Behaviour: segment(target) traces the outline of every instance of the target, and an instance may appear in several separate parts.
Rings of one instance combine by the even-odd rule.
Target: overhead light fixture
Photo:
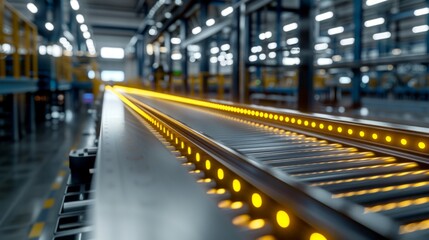
[[[287,66],[295,65],[299,65],[300,63],[300,58],[296,57],[284,57],[282,61],[283,65],[289,65]]]
[[[286,43],[289,45],[293,45],[298,43],[299,41],[299,39],[295,37],[293,38],[287,39]]]
[[[166,19],[170,19],[172,16],[173,15],[169,12],[166,12],[164,15],[164,16]]]
[[[192,29],[192,34],[196,35],[197,34],[201,32],[202,31],[201,27],[198,26]]]
[[[427,32],[429,30],[429,26],[427,25],[419,25],[421,26],[416,26],[412,28],[412,32],[415,33]]]
[[[298,28],[298,24],[296,23],[289,23],[291,24],[286,24],[288,25],[283,26],[283,30],[284,32],[288,32],[294,30]]]
[[[230,6],[226,8],[221,11],[221,15],[224,16],[226,16],[232,13],[233,12],[233,8]]]
[[[333,60],[330,58],[321,58],[317,59],[317,64],[320,65],[329,65],[333,63]]]
[[[429,8],[427,7],[423,8],[421,8],[414,11],[414,15],[417,16],[419,16],[429,14]]]
[[[153,36],[157,34],[157,30],[155,28],[151,28],[150,30],[149,28],[149,32],[148,30],[149,35]]]
[[[381,33],[377,33],[373,35],[373,39],[376,40],[381,40],[386,39],[391,37],[391,33],[389,32],[379,32]]]
[[[277,52],[269,52],[268,57],[271,58],[275,58],[277,54],[275,53]]]
[[[209,18],[206,22],[206,25],[209,26],[209,27],[214,25],[215,23],[215,21],[212,17],[210,20]]]
[[[371,6],[379,4],[383,2],[385,2],[388,0],[367,0],[366,3],[367,6]]]
[[[76,11],[79,10],[80,6],[78,1],[76,0],[70,0],[70,4],[72,8],[72,9]]]
[[[334,35],[339,34],[344,32],[344,27],[340,26],[338,27],[336,27],[328,29],[328,35]]]
[[[225,44],[221,45],[220,49],[223,51],[228,51],[230,49],[230,45],[228,44]]]
[[[258,61],[256,60],[258,59],[257,55],[250,55],[249,57],[249,61],[252,62]]]
[[[83,35],[85,39],[89,39],[91,36],[92,35],[88,32],[84,32]]]
[[[340,41],[340,45],[345,46],[354,44],[355,39],[353,38],[346,38],[341,40]]]
[[[314,47],[315,50],[317,51],[326,50],[328,48],[328,44],[326,43],[319,43],[318,45],[317,43]]]
[[[46,22],[45,24],[45,28],[49,31],[53,31],[54,29],[54,25],[50,22]]]
[[[266,58],[266,54],[262,53],[260,54],[259,55],[259,59],[261,60],[265,60]]]
[[[174,44],[180,44],[181,43],[181,39],[176,37],[172,37],[174,38],[171,38],[171,43]]]
[[[262,47],[260,46],[255,46],[251,48],[251,52],[253,53],[257,53],[262,51]]]
[[[88,26],[86,24],[82,24],[81,26],[80,24],[80,30],[83,32],[87,32],[88,30]]]
[[[38,10],[37,6],[33,3],[32,4],[31,2],[27,4],[27,8],[30,12],[34,14],[38,12]]]
[[[174,60],[181,60],[182,58],[182,54],[180,53],[174,53],[171,55],[171,59]]]
[[[319,22],[322,21],[332,18],[334,14],[333,13],[332,11],[329,11],[318,15],[316,15],[315,20]]]
[[[349,84],[351,83],[351,79],[350,77],[346,77],[344,76],[339,78],[339,83],[341,84],[346,84],[344,85]]]
[[[371,27],[383,24],[384,22],[385,24],[385,19],[381,17],[379,18],[377,18],[365,21],[364,24],[365,27]]]
[[[277,43],[276,42],[272,42],[267,45],[268,49],[273,49],[277,48]]]
[[[79,24],[83,24],[85,20],[84,21],[84,16],[81,14],[77,14],[76,16],[76,20]]]
[[[214,47],[210,49],[210,53],[212,54],[216,54],[220,52],[218,51],[220,51],[218,47]]]

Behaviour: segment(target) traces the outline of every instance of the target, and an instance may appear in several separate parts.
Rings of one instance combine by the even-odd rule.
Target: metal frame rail
[[[273,224],[273,234],[280,238],[309,239],[310,235],[321,232],[330,239],[387,239],[398,238],[398,227],[387,219],[375,214],[368,218],[363,216],[361,207],[348,203],[341,199],[333,199],[325,192],[310,188],[304,184],[284,175],[280,176],[273,171],[255,162],[250,161],[240,154],[229,148],[224,146],[149,106],[125,96],[111,88],[107,88],[117,94],[122,101],[157,129],[160,134],[188,159],[191,164],[195,164],[198,170],[204,171],[207,181],[216,181],[217,186],[231,189],[233,199],[249,202],[254,206],[249,210],[252,216],[265,219],[279,224]],[[284,212],[293,226],[294,231],[285,231],[281,224],[284,220]]]

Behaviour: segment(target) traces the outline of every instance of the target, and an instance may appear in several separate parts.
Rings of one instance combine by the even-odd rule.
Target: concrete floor
[[[49,122],[44,125],[37,127],[37,131],[18,142],[0,142],[0,213],[0,239],[12,240],[17,239],[40,239],[51,239],[64,189],[65,184],[68,174],[67,160],[70,149],[81,147],[94,140],[95,135],[94,128],[94,122],[88,112],[84,111],[78,113],[69,113],[66,121],[60,122]]]

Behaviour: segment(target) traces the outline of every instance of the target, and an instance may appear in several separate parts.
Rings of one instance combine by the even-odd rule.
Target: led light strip
[[[213,102],[194,99],[167,94],[133,88],[114,86],[114,89],[127,93],[167,100],[221,111],[228,112],[258,119],[284,125],[290,127],[298,128],[318,132],[325,134],[344,137],[356,140],[363,141],[398,149],[414,152],[421,154],[429,155],[428,148],[429,140],[429,136],[413,132],[406,131],[367,125],[336,121],[319,117],[310,116],[302,114],[282,113],[254,107],[250,106],[240,106],[229,104],[222,104]]]
[[[196,181],[202,184],[214,184],[221,187],[211,189],[206,192],[209,194],[222,194],[226,191],[231,192],[233,200],[229,206],[227,202],[221,202],[217,205],[222,208],[229,208],[233,209],[243,202],[249,202],[252,207],[250,210],[252,216],[261,216],[251,220],[251,216],[240,215],[233,219],[233,224],[240,226],[246,226],[252,230],[260,229],[270,222],[275,223],[273,234],[281,238],[293,234],[297,234],[285,230],[290,228],[291,225],[305,225],[298,227],[305,232],[301,234],[300,238],[312,240],[324,240],[328,239],[322,234],[315,231],[301,220],[289,214],[284,207],[279,204],[266,195],[262,193],[255,187],[218,162],[198,146],[186,138],[163,122],[147,113],[121,94],[110,87],[106,87],[106,90],[111,91],[129,107],[145,119],[145,121],[157,131],[160,137],[167,146],[173,146],[184,158],[183,166],[197,169],[189,171],[192,174],[198,174],[202,172],[208,177],[202,177]],[[272,235],[265,235],[259,239],[275,239]]]

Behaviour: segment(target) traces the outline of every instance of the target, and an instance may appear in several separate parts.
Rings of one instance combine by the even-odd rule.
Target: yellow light
[[[250,217],[249,215],[245,214],[241,215],[240,215],[234,218],[233,221],[232,221],[234,225],[243,226],[249,222],[251,218]]]
[[[282,117],[281,115],[279,118],[279,121],[283,121],[284,119],[283,115]]]
[[[278,120],[278,115],[274,115],[274,120]]]
[[[332,131],[333,130],[333,126],[331,125],[329,125],[328,128],[329,131]]]
[[[256,220],[252,220],[249,224],[248,227],[253,230],[258,229],[259,229],[265,226],[265,221],[262,219],[254,219]]]
[[[374,134],[373,132],[372,137],[374,140],[378,139],[378,136],[375,132]]]
[[[405,146],[406,144],[407,146],[407,140],[405,139],[401,139],[401,144]]]
[[[302,124],[302,120],[300,119],[299,118],[297,122],[299,126],[300,125]]]
[[[309,123],[306,119],[304,122],[305,127],[306,126],[310,125],[309,124]]]
[[[319,126],[320,129],[324,129],[324,124],[322,123],[320,123]]]
[[[342,127],[338,127],[337,130],[340,134],[342,131]]]
[[[352,129],[348,129],[348,134],[351,135],[353,134],[353,130]]]
[[[182,140],[181,144],[181,148],[184,149],[185,145],[184,147],[184,142]]]
[[[285,211],[281,210],[277,212],[276,216],[277,224],[282,228],[287,228],[290,224],[290,218],[288,214]]]
[[[274,236],[270,235],[265,235],[256,239],[257,240],[276,240],[276,239]]]
[[[219,168],[217,171],[217,175],[219,180],[222,180],[224,177],[224,173],[223,169]]]
[[[316,127],[316,123],[314,122],[312,122],[311,125],[314,129]]]
[[[208,160],[205,161],[205,166],[207,170],[210,170],[211,166],[211,162]]]
[[[198,153],[196,153],[196,161],[199,162],[200,160],[200,154]]]
[[[386,142],[391,142],[392,140],[393,139],[389,136],[386,136],[385,138]]]
[[[290,118],[289,120],[289,117],[286,117],[285,120],[285,122],[289,122]]]
[[[273,119],[273,114],[269,114],[269,119]]]
[[[243,202],[239,201],[235,201],[237,202],[233,202],[230,206],[231,209],[239,209],[243,207]]]
[[[364,137],[365,136],[365,132],[364,131],[360,131],[359,134],[360,137]]]
[[[229,200],[224,200],[220,202],[219,201],[218,206],[220,208],[229,208],[231,205],[231,201]]]
[[[253,193],[252,196],[252,203],[254,207],[259,208],[262,206],[262,200],[261,196],[257,193]]]
[[[426,147],[425,143],[424,142],[420,142],[419,141],[418,146],[420,149],[425,149]]]
[[[188,155],[191,155],[192,152],[191,147],[188,147],[187,149]]]
[[[178,143],[178,138],[176,136],[175,141],[176,146]]]
[[[310,240],[327,240],[327,238],[321,234],[316,232],[317,233],[312,233],[310,237]]]
[[[259,112],[257,110],[255,114],[257,118],[258,116],[259,118]]]
[[[295,123],[296,119],[295,121],[295,118],[292,118],[291,121],[291,123]]]
[[[234,179],[232,184],[233,186],[233,190],[236,192],[240,192],[241,188],[241,184],[239,180],[235,179]]]
[[[268,118],[268,113],[264,113],[264,118]]]

